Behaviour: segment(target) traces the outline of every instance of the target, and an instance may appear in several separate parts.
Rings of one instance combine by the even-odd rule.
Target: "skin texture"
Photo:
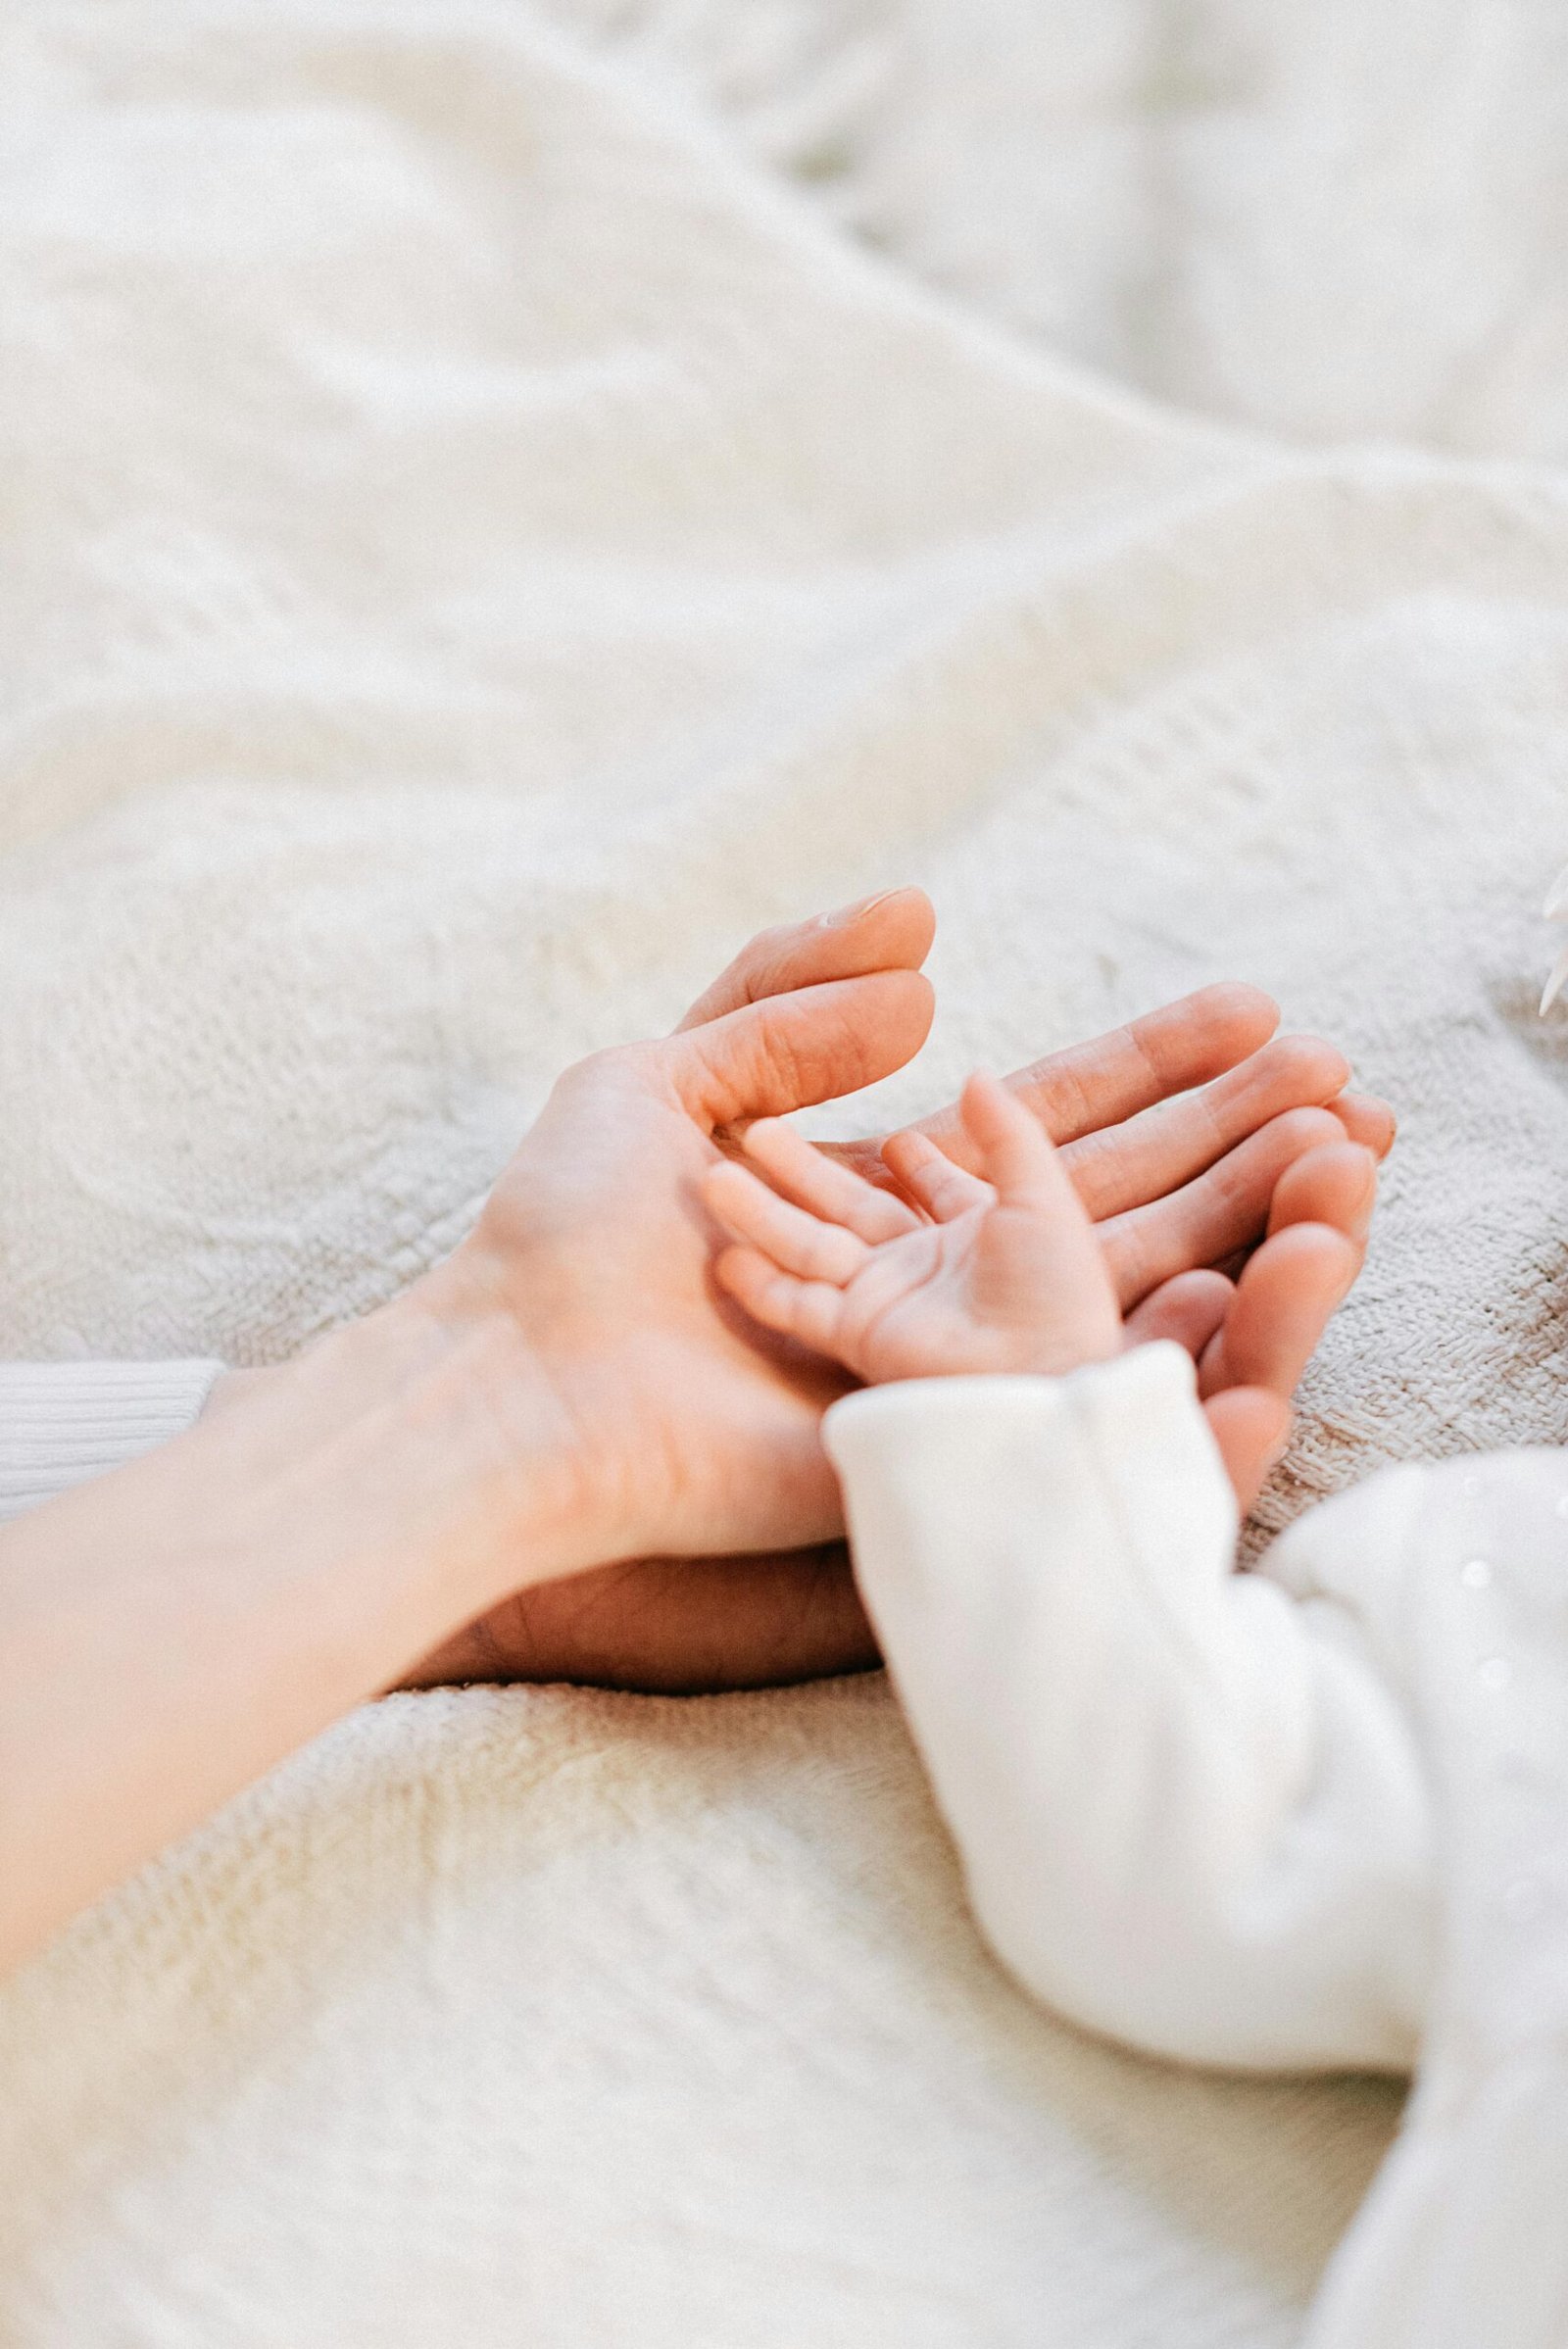
[[[931,991],[915,965],[930,936],[930,909],[916,896],[804,928],[807,983],[791,987],[788,938],[743,957],[707,1015],[669,1037],[600,1054],[565,1073],[464,1245],[391,1305],[230,1388],[188,1434],[0,1529],[0,1965],[21,1958],[66,1919],[333,1720],[482,1622],[493,1644],[517,1596],[622,1567],[626,1575],[589,1643],[614,1676],[680,1684],[845,1666],[862,1651],[834,1568],[793,1558],[837,1535],[839,1496],[819,1443],[819,1415],[849,1375],[782,1337],[762,1335],[718,1284],[709,1189],[753,1126],[876,1082],[918,1051],[932,1019]],[[1136,1135],[1137,1167],[1121,1172],[1107,1145],[1083,1154],[1106,1219],[1085,1244],[1106,1294],[1191,1328],[1222,1406],[1286,1408],[1270,1390],[1233,1384],[1262,1362],[1283,1379],[1316,1309],[1282,1318],[1260,1273],[1232,1292],[1191,1251],[1255,1240],[1310,1121],[1345,1130],[1322,1106],[1279,1111],[1274,1077],[1240,1086],[1268,1122],[1214,1164],[1243,1113],[1225,1090]],[[1103,1102],[1136,1125],[1178,1070],[1199,1081],[1235,1062],[1272,1018],[1260,999],[1230,990],[1105,1050]],[[708,1595],[724,1594],[700,1636],[678,1593],[704,1590],[701,1571],[637,1562],[708,1557]],[[1092,1081],[1080,1054],[1064,1094],[1081,1144],[1094,1142]],[[1042,1150],[1038,1104],[1051,1111],[1050,1070],[1024,1078],[1014,1117]],[[1312,1091],[1334,1098],[1344,1066],[1326,1048],[1306,1048]],[[925,1193],[956,1164],[930,1154],[905,1178]],[[1172,1188],[1147,1189],[1160,1150]],[[878,1187],[883,1212],[912,1213]],[[1230,1450],[1258,1449],[1254,1426]]]
[[[1349,1069],[1336,1049],[1313,1038],[1277,1038],[1278,1008],[1258,990],[1233,983],[1206,989],[1109,1035],[1031,1064],[1006,1082],[1053,1137],[1101,1236],[1123,1307],[1144,1312],[1146,1335],[1171,1335],[1211,1355],[1209,1417],[1245,1506],[1254,1497],[1289,1436],[1290,1398],[1343,1290],[1322,1268],[1286,1289],[1273,1263],[1240,1294],[1218,1267],[1236,1268],[1275,1220],[1340,1227],[1359,1266],[1372,1205],[1364,1166],[1391,1147],[1395,1122],[1385,1103],[1345,1091]],[[675,1556],[633,1559],[514,1594],[420,1662],[409,1685],[478,1679],[567,1680],[676,1692],[765,1685],[872,1666],[879,1658],[839,1542],[723,1558]],[[753,940],[689,1012],[676,1034],[685,1035],[792,986],[815,985],[924,960],[935,927],[930,905],[918,891],[899,891]],[[908,1202],[898,1160],[879,1137],[827,1149],[837,1162]],[[958,1171],[972,1170],[972,1148],[955,1104],[913,1130]],[[743,1149],[744,1126],[715,1133],[715,1150],[732,1157]],[[1238,1312],[1238,1330],[1216,1345]]]
[[[1348,1142],[1301,1160],[1282,1182],[1270,1232],[1234,1286],[1216,1273],[1187,1275],[1124,1316],[1111,1264],[1059,1152],[1021,1102],[988,1075],[977,1074],[965,1089],[959,1111],[977,1174],[957,1170],[922,1136],[897,1136],[885,1149],[926,1216],[815,1151],[785,1124],[764,1120],[746,1136],[748,1164],[718,1163],[706,1180],[710,1206],[737,1243],[716,1263],[717,1279],[760,1325],[833,1358],[866,1384],[959,1375],[1062,1375],[1158,1336],[1183,1342],[1199,1360],[1200,1391],[1237,1395],[1239,1374],[1264,1369],[1318,1328],[1356,1275],[1359,1251],[1348,1232],[1293,1217],[1291,1199],[1322,1197],[1333,1182],[1360,1203],[1376,1183],[1372,1155]]]
[[[718,1130],[853,1091],[903,1063],[923,1042],[933,1007],[925,979],[897,963],[765,998],[675,1037],[601,1054],[564,1076],[464,1246],[394,1303],[244,1383],[184,1436],[0,1529],[0,1965],[23,1956],[69,1917],[275,1762],[516,1590],[622,1557],[808,1544],[837,1527],[838,1501],[816,1436],[820,1406],[842,1376],[751,1341],[710,1278],[712,1230],[700,1197]]]
[[[962,1375],[1060,1375],[1122,1350],[1123,1324],[1110,1266],[1063,1161],[1035,1118],[993,1078],[977,1074],[964,1090],[959,1113],[977,1174],[958,1169],[926,1138],[896,1136],[885,1150],[919,1204],[911,1207],[823,1156],[781,1121],[760,1121],[745,1137],[749,1164],[719,1163],[706,1179],[707,1202],[737,1244],[718,1256],[716,1278],[760,1324],[834,1359],[866,1385]]]

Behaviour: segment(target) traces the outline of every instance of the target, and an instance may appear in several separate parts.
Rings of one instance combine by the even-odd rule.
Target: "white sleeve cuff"
[[[0,1365],[0,1522],[8,1521],[97,1476],[114,1469],[184,1432],[197,1418],[225,1365],[216,1360],[183,1359],[152,1362],[109,1361]]]
[[[1000,1957],[1037,1994],[1081,2022],[1167,2055],[1240,2065],[1402,2064],[1409,2056],[1430,1962],[1428,1823],[1420,1764],[1398,1712],[1349,1624],[1338,1639],[1264,1578],[1234,1573],[1235,1504],[1183,1350],[1161,1344],[1057,1380],[1019,1377],[913,1382],[847,1397],[827,1417],[826,1444],[842,1475],[858,1579],[937,1796],[960,1848],[978,1921]]]
[[[906,1382],[858,1393],[829,1411],[826,1445],[843,1478],[860,1586],[874,1622],[899,1634],[917,1624],[949,1642],[1003,1638],[1004,1624],[1041,1633],[1049,1620],[1053,1650],[1064,1636],[1098,1647],[1111,1631],[1119,1647],[1131,1613],[1158,1636],[1168,1671],[1221,1720],[1253,1675],[1253,1641],[1230,1605],[1238,1520],[1232,1490],[1197,1395],[1193,1361],[1179,1346],[1156,1343],[1060,1377],[977,1377]],[[1298,1763],[1307,1733],[1299,1711],[1276,1695],[1267,1708],[1267,1735],[1287,1768]]]

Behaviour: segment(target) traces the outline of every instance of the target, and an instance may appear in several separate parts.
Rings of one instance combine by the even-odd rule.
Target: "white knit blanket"
[[[1078,373],[843,233],[612,32],[625,10],[496,0],[12,0],[0,40],[0,1352],[283,1352],[388,1294],[452,1242],[558,1066],[592,1045],[665,1023],[753,927],[899,879],[924,882],[941,905],[939,1032],[883,1115],[1221,972],[1250,975],[1346,1042],[1405,1118],[1369,1274],[1328,1345],[1270,1522],[1389,1458],[1562,1434],[1567,1027],[1533,1017],[1549,945],[1536,909],[1567,841],[1568,486],[1550,473],[1391,451],[1308,454],[1172,417]],[[980,1952],[899,1720],[878,1681],[705,1704],[489,1690],[392,1700],[350,1721],[96,1912],[0,1995],[0,2338],[8,2349],[1269,2349],[1288,2343],[1396,2117],[1388,2087],[1225,2081],[1133,2061],[1035,2014]],[[814,60],[854,116],[878,58],[826,10],[779,12],[778,89]],[[692,9],[688,66],[718,56],[717,17]]]

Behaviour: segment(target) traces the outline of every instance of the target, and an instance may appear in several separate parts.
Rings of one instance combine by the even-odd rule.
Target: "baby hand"
[[[717,1259],[716,1277],[756,1320],[836,1360],[868,1383],[976,1373],[1059,1374],[1117,1353],[1125,1341],[1118,1301],[1094,1226],[1042,1125],[994,1078],[976,1073],[962,1094],[961,1118],[984,1180],[961,1169],[926,1139],[911,1132],[896,1136],[884,1149],[887,1162],[931,1220],[813,1149],[787,1124],[770,1118],[750,1126],[743,1145],[773,1188],[732,1159],[716,1163],[706,1177],[707,1203],[738,1243]]]

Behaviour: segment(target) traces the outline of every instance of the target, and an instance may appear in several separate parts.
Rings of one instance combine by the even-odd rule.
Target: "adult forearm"
[[[501,1322],[448,1324],[407,1301],[325,1341],[285,1368],[247,1381],[182,1438],[0,1530],[0,1966],[24,1956],[65,1920],[349,1708],[395,1681],[423,1653],[521,1581],[573,1570],[596,1554],[568,1440],[549,1390]]]

